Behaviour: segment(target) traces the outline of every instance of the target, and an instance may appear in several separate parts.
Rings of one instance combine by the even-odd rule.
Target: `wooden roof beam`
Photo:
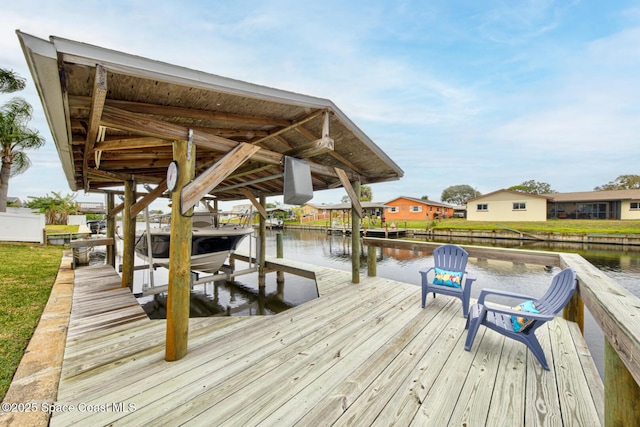
[[[85,189],[88,189],[88,176],[87,174],[89,158],[93,153],[94,146],[97,138],[100,124],[100,120],[103,110],[107,92],[107,72],[106,68],[98,64],[96,67],[93,90],[91,100],[91,107],[88,128],[85,142],[83,162],[83,184]]]
[[[327,137],[323,137],[323,138],[316,140],[302,146],[289,150],[284,153],[287,156],[300,158],[302,159],[311,157],[330,152],[334,150],[334,140]]]
[[[355,172],[362,176],[364,173],[361,169],[348,160],[343,156],[336,151],[334,150],[327,153],[343,164],[351,169]],[[300,127],[295,128],[296,131],[311,141],[317,138],[304,127],[300,125]]]
[[[131,175],[132,174],[117,173],[96,169],[89,169],[84,177],[88,180],[87,176],[92,176],[97,177],[101,179],[112,180],[124,182],[126,180],[130,179]]]
[[[151,118],[147,116],[131,113],[111,107],[105,106],[102,118],[102,125],[108,126],[145,135],[170,140],[187,140],[188,128],[183,126],[174,124]],[[198,146],[219,152],[227,153],[237,146],[239,142],[201,132],[193,131],[193,142]],[[257,161],[274,165],[281,165],[285,155],[262,148],[253,154],[252,159]],[[333,168],[308,161],[312,173],[337,178],[337,174]]]
[[[268,139],[273,138],[290,130],[294,129],[299,126],[307,122],[312,120],[320,115],[324,113],[325,117],[330,113],[326,110],[317,110],[296,121],[288,126],[278,130],[278,131],[274,132],[267,136],[251,142],[253,144],[259,144]]]
[[[165,106],[161,105],[128,101],[110,99],[105,102],[107,106],[124,110],[129,112],[143,114],[149,114],[161,116],[223,121],[235,123],[244,123],[256,125],[281,126],[287,126],[291,125],[291,121],[284,119],[280,119],[271,117],[244,115],[205,110],[193,109],[183,107]],[[77,96],[69,96],[69,106],[77,108],[88,108],[89,104],[89,97]]]
[[[171,142],[164,139],[149,137],[123,137],[125,138],[109,139],[95,144],[95,150],[106,151],[113,151],[135,149],[140,149],[160,147],[167,147],[171,150]]]

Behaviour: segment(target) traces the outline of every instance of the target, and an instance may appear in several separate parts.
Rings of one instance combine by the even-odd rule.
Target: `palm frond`
[[[22,78],[16,73],[12,70],[0,68],[0,93],[5,93],[14,92],[22,90],[26,87],[26,79]]]

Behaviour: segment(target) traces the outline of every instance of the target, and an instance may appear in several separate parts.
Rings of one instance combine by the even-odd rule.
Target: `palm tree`
[[[2,165],[0,171],[0,212],[6,212],[9,179],[25,171],[30,167],[31,163],[24,150],[41,148],[45,143],[45,139],[39,135],[38,131],[27,128],[27,124],[32,118],[32,106],[22,98],[14,98],[0,108],[0,156]]]
[[[18,75],[14,72],[12,70],[6,69],[0,67],[0,93],[6,93],[18,91],[24,89],[26,85],[26,80]]]

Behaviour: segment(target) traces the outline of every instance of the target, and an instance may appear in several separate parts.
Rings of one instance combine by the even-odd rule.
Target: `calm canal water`
[[[276,284],[275,273],[267,274],[265,295],[258,294],[257,274],[242,276],[235,281],[211,283],[196,286],[192,295],[192,316],[272,314],[303,303],[317,297],[317,289],[314,281],[285,273],[285,285],[280,287]],[[529,243],[469,239],[451,243],[571,252],[578,253],[635,295],[640,297],[640,248],[611,245],[596,245]],[[470,258],[467,271],[477,279],[472,290],[472,297],[477,297],[482,288],[504,289],[537,297],[542,295],[559,269],[527,264],[515,264],[510,262]],[[327,235],[322,231],[294,230],[283,230],[284,258],[343,270],[351,271],[351,242],[349,237]],[[388,249],[378,248],[378,276],[413,284],[418,287],[420,283],[419,270],[432,264],[431,256],[407,250]],[[603,370],[603,335],[591,315],[585,312],[585,336],[593,357],[602,376]],[[164,317],[164,298],[163,294],[138,299],[152,317]],[[149,271],[136,271],[136,292],[141,292],[143,284],[150,284]],[[267,255],[276,256],[276,231],[267,231]],[[163,285],[168,282],[167,269],[158,268],[154,274],[155,286]],[[361,276],[367,275],[366,247],[362,247]],[[255,240],[245,239],[240,249],[248,252],[250,243],[255,251]],[[238,263],[237,268],[246,268],[246,264]]]

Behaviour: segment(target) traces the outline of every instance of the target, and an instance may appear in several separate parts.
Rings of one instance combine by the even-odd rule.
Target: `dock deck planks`
[[[523,345],[481,328],[471,352],[464,351],[465,319],[460,316],[459,301],[440,295],[423,310],[420,306],[420,287],[381,278],[363,277],[360,284],[351,284],[351,273],[277,259],[269,259],[270,268],[306,269],[316,276],[320,298],[273,316],[190,319],[189,351],[184,359],[172,363],[164,360],[165,320],[149,320],[130,293],[123,292],[117,274],[108,267],[77,269],[73,305],[58,397],[58,403],[107,405],[117,403],[134,404],[136,411],[64,412],[52,414],[51,426],[84,425],[224,425],[525,425],[601,425],[603,417],[603,384],[576,326],[558,318],[538,331],[552,371],[544,371]]]

